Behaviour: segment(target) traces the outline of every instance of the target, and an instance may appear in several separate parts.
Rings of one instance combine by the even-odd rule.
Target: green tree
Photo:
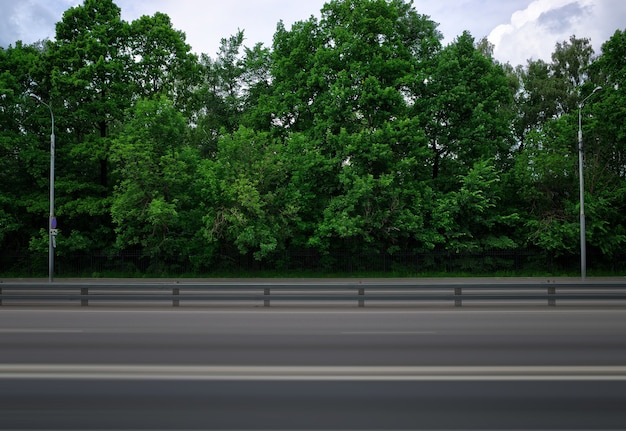
[[[404,117],[408,99],[414,96],[414,83],[422,62],[439,49],[441,35],[436,30],[436,24],[416,12],[411,5],[399,0],[351,0],[347,1],[331,1],[322,8],[320,21],[312,17],[308,20],[295,23],[289,32],[281,22],[274,37],[272,68],[274,95],[268,104],[274,116],[274,124],[290,131],[307,131],[314,139],[323,140],[329,134],[337,134],[343,129],[351,133],[367,128],[373,128],[391,119]]]
[[[526,136],[529,132],[540,130],[544,124],[558,117],[574,112],[580,99],[580,86],[589,80],[587,75],[589,66],[593,58],[593,50],[588,39],[578,39],[573,35],[568,42],[557,43],[550,63],[539,60],[529,60],[525,67],[518,66],[516,72],[520,85],[520,90],[516,96],[517,116],[514,124],[517,138],[522,149]]]
[[[84,170],[89,161],[97,161],[99,169],[91,170],[99,174],[99,186],[102,193],[106,193],[110,186],[108,175],[108,153],[110,129],[113,123],[123,118],[124,110],[130,106],[132,94],[129,82],[130,78],[127,72],[131,63],[131,55],[128,47],[129,25],[121,19],[121,9],[111,0],[85,0],[83,5],[71,8],[64,13],[63,18],[56,26],[56,43],[52,45],[50,54],[53,66],[54,97],[63,97],[66,115],[70,117],[70,125],[74,132],[76,144],[72,156],[80,159],[80,169]]]
[[[588,70],[591,63],[594,58],[594,52],[589,39],[581,39],[571,36],[568,42],[557,43],[554,51],[551,57],[552,58],[551,69],[559,90],[557,94],[553,94],[558,104],[559,109],[558,114],[566,114],[575,110],[580,100],[580,87],[588,81]]]
[[[626,168],[626,86],[626,31],[617,30],[614,34],[602,47],[602,53],[587,69],[590,81],[586,86],[584,96],[598,84],[602,86],[602,90],[587,100],[582,112],[585,157],[586,210],[588,223],[588,239],[591,246],[600,250],[605,256],[612,257],[622,251],[626,242]]]
[[[515,133],[519,144],[519,149],[523,150],[526,138],[529,133],[540,130],[545,123],[556,117],[559,112],[558,100],[563,99],[562,88],[559,84],[559,80],[553,75],[550,64],[540,60],[530,60],[524,69],[520,65],[516,71],[520,84],[520,90],[516,96],[517,117],[514,122]]]
[[[298,192],[289,186],[291,167],[284,159],[281,143],[265,132],[258,132],[242,127],[234,133],[220,137],[218,144],[218,151],[214,160],[205,160],[202,164],[200,172],[202,187],[201,201],[204,214],[204,235],[216,259],[221,255],[232,255],[237,253],[252,256],[257,260],[270,260],[277,257],[277,253],[286,249],[295,235],[294,228],[298,224],[299,210]]]
[[[539,131],[528,133],[524,149],[517,157],[516,175],[518,175],[519,185],[518,193],[522,209],[527,208],[524,222],[527,229],[526,236],[528,243],[556,255],[574,253],[578,246],[579,230],[577,206],[578,197],[577,156],[575,150],[575,132],[568,117],[551,120]]]
[[[506,165],[513,144],[511,130],[513,95],[504,69],[475,48],[473,38],[466,31],[451,44],[443,49],[434,62],[424,81],[424,95],[416,103],[414,107],[415,116],[420,117],[428,138],[431,151],[432,178],[436,185],[436,189],[446,192],[453,188],[459,175],[465,175],[475,162],[495,157],[500,163],[500,169]]]
[[[112,172],[121,173],[111,162],[111,142],[124,127],[127,110],[142,97],[155,97],[162,94],[174,100],[178,109],[189,113],[189,100],[197,78],[197,58],[191,54],[183,33],[172,28],[169,17],[159,12],[152,17],[144,16],[130,24],[121,19],[121,9],[111,0],[85,0],[83,4],[69,9],[57,25],[56,42],[51,43],[48,56],[51,67],[52,99],[54,104],[60,106],[58,123],[63,133],[58,140],[58,214],[64,225],[71,228],[73,238],[59,243],[69,244],[83,244],[86,249],[105,249],[112,245],[113,225],[111,217],[112,193],[116,184],[127,179],[113,176]]]
[[[55,113],[58,126],[56,167],[57,213],[64,237],[59,238],[58,252],[62,254],[67,247],[88,250],[101,250],[110,245],[113,234],[110,214],[111,194],[115,180],[110,176],[110,143],[114,130],[123,120],[125,110],[131,105],[133,88],[128,72],[132,63],[132,56],[128,48],[129,26],[121,17],[121,9],[110,0],[85,0],[83,4],[68,9],[56,26],[56,42],[50,42],[47,57],[50,67],[50,77],[51,87],[50,100]]]
[[[252,113],[269,86],[269,50],[258,44],[251,49],[243,46],[244,32],[241,31],[227,39],[222,39],[218,55],[215,59],[205,54],[201,55],[200,66],[202,81],[195,93],[195,107],[196,115],[192,138],[207,156],[215,156],[217,141],[222,133],[232,133],[247,121],[250,125],[256,122]],[[261,127],[267,129],[267,124],[261,124]]]
[[[498,207],[503,197],[500,174],[494,166],[494,160],[477,161],[465,176],[459,176],[460,189],[442,195],[438,200],[433,211],[432,221],[440,235],[441,246],[448,250],[456,252],[470,252],[494,249],[511,249],[519,246],[512,237],[510,227],[518,221],[519,217],[517,213],[508,213]]]
[[[192,94],[199,80],[198,58],[191,52],[191,48],[186,42],[184,33],[173,28],[171,21],[168,15],[158,12],[153,16],[142,16],[130,24],[130,32],[128,45],[134,60],[133,68],[128,72],[136,88],[133,93],[139,98],[149,98],[158,95],[164,95],[174,101],[176,107],[182,111],[188,111]]]
[[[170,100],[162,96],[160,98],[140,100],[130,112],[130,117],[118,137],[113,140],[111,158],[116,167],[116,175],[121,179],[115,188],[111,210],[112,219],[115,224],[116,246],[121,250],[138,247],[147,255],[183,259],[196,252],[194,238],[200,227],[194,184],[198,153],[185,143],[186,121]]]
[[[572,36],[569,41],[557,44],[551,63],[529,62],[527,70],[522,72],[523,95],[520,99],[521,124],[525,124],[524,143],[516,160],[516,173],[520,202],[529,209],[524,225],[528,243],[555,255],[576,255],[580,242],[578,156],[578,141],[577,137],[579,105],[601,81],[604,65],[599,61],[594,64],[593,52],[587,39],[578,39]],[[620,220],[623,193],[620,181],[610,174],[610,154],[614,154],[615,145],[605,132],[614,127],[602,121],[620,102],[613,100],[610,108],[602,102],[613,91],[609,83],[607,93],[602,92],[589,99],[580,112],[583,121],[585,193],[588,243],[607,255],[613,254],[623,244],[624,238]]]
[[[345,157],[339,171],[337,191],[328,201],[309,244],[325,251],[334,249],[338,240],[343,247],[352,251],[392,252],[409,248],[430,249],[434,247],[437,240],[435,231],[425,223],[432,206],[432,192],[425,182],[417,180],[425,169],[423,161],[428,156],[424,134],[416,129],[416,121],[408,120],[383,123],[376,131],[366,130],[359,133],[350,133],[343,131],[333,139],[337,140],[336,146],[345,149]],[[305,184],[301,184],[299,190],[309,189],[305,196],[312,196],[311,203],[315,202],[315,184],[311,189]]]
[[[439,35],[433,22],[420,15],[408,4],[402,1],[369,0],[351,0],[347,1],[331,1],[323,7],[320,27],[326,43],[316,52],[316,67],[326,74],[327,94],[321,115],[326,130],[336,133],[343,129],[349,132],[358,132],[364,128],[373,129],[390,120],[407,116],[405,95],[409,95],[415,79],[414,75],[419,72],[419,62],[423,61],[439,48]]]
[[[281,21],[278,25],[274,37],[270,71],[272,79],[272,94],[268,96],[264,103],[258,107],[260,117],[269,118],[268,125],[274,125],[280,128],[286,128],[292,132],[310,132],[313,128],[315,111],[320,103],[318,101],[324,94],[327,88],[325,76],[315,69],[316,51],[324,45],[319,24],[315,18],[311,17],[308,21],[301,21],[294,23],[291,30],[287,30]]]
[[[21,252],[27,249],[31,237],[47,226],[49,162],[50,158],[50,115],[47,109],[30,100],[26,92],[33,80],[41,77],[43,66],[43,43],[25,45],[19,41],[5,50],[0,47],[0,245],[5,252]]]
[[[427,172],[421,179],[432,188],[431,196],[433,201],[428,210],[425,224],[432,233],[431,245],[452,251],[473,251],[494,248],[514,248],[517,244],[512,227],[518,219],[514,196],[509,185],[509,171],[513,162],[512,153],[515,143],[512,132],[512,123],[515,111],[513,95],[516,87],[511,79],[511,71],[494,61],[485,43],[477,45],[467,31],[429,60],[421,86],[421,96],[417,99],[412,111],[425,131],[428,150],[424,158]]]
[[[285,149],[294,161],[292,184],[299,191],[302,204],[300,222],[302,238],[309,238],[304,244],[325,251],[347,247],[351,249],[393,249],[409,244],[419,236],[420,216],[410,214],[423,201],[422,190],[413,183],[423,170],[424,135],[410,115],[411,108],[420,96],[423,64],[440,49],[440,35],[434,22],[416,12],[411,5],[401,1],[369,0],[330,1],[323,7],[319,23],[315,18],[295,23],[289,31],[280,23],[275,34],[271,67],[273,93],[265,99],[263,109],[271,114],[273,129],[283,136]]]

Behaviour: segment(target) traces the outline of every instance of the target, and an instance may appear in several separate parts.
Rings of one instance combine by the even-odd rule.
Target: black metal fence
[[[511,250],[493,250],[469,253],[457,253],[446,251],[380,253],[339,251],[323,254],[313,250],[290,250],[268,262],[255,260],[251,255],[223,256],[208,260],[198,256],[147,256],[139,251],[116,253],[85,253],[57,256],[55,260],[55,275],[63,277],[144,276],[168,276],[255,273],[266,271],[277,271],[283,273],[326,273],[331,274],[376,273],[400,275],[441,274],[512,274],[531,273],[574,274],[580,269],[578,256],[551,256],[540,251],[528,249]],[[0,275],[9,276],[34,277],[48,275],[48,253],[28,253],[19,255],[0,255]],[[602,255],[591,252],[588,256],[588,269],[605,273],[622,273],[626,271],[626,253],[608,259]]]

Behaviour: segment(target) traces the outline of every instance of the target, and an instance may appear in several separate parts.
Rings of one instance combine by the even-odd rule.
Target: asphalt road
[[[614,309],[398,309],[233,309],[32,309],[0,308],[0,429],[605,429],[626,429],[626,310]]]

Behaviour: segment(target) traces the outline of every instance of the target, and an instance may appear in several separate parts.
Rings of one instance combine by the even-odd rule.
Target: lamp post
[[[585,221],[584,198],[584,186],[583,163],[583,148],[582,125],[582,121],[581,112],[585,102],[594,94],[598,91],[600,91],[602,87],[598,86],[588,96],[579,103],[578,110],[578,140],[579,162],[579,182],[580,204],[580,254],[581,276],[582,280],[586,278],[586,230]]]
[[[55,163],[55,145],[54,122],[54,117],[52,109],[50,105],[44,102],[41,98],[34,94],[30,93],[31,98],[49,109],[51,117],[50,153],[50,181],[49,204],[49,219],[48,224],[49,232],[49,257],[48,261],[49,265],[49,282],[52,283],[54,278],[54,249],[56,245],[55,240],[56,232],[56,220],[54,214],[54,195]]]

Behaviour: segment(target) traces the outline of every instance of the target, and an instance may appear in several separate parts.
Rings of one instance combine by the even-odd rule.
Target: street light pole
[[[585,102],[595,93],[601,90],[602,87],[598,86],[581,102],[579,103],[578,110],[578,141],[579,163],[579,182],[580,216],[580,254],[581,276],[582,280],[586,278],[586,230],[585,221],[584,198],[584,185],[583,162],[583,147],[582,124],[582,119],[581,112]]]
[[[56,220],[54,214],[54,205],[55,197],[54,193],[55,167],[55,150],[54,117],[52,109],[50,105],[44,102],[41,98],[36,95],[31,93],[30,96],[32,99],[45,106],[49,109],[51,117],[50,153],[50,168],[49,217],[48,224],[49,232],[49,258],[48,260],[49,266],[48,270],[49,274],[49,282],[52,283],[54,279],[54,249],[56,245],[55,241],[56,231]]]

